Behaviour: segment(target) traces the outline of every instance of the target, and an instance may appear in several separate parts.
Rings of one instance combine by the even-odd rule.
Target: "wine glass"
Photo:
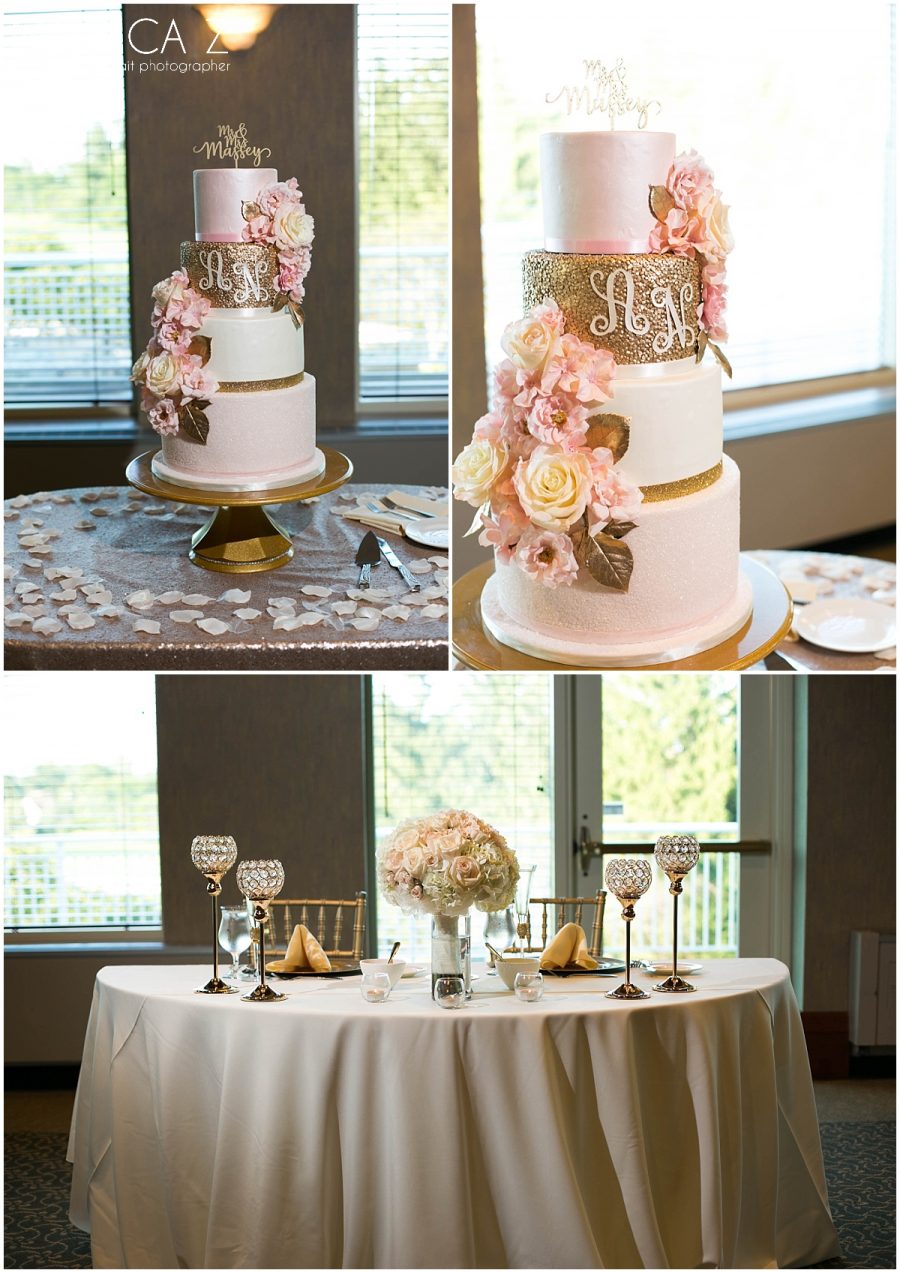
[[[521,869],[516,891],[517,938],[520,955],[525,953],[525,941],[529,934],[529,907],[533,876],[536,869],[535,864]]]
[[[464,978],[460,975],[450,975],[446,976],[439,976],[434,980],[433,996],[436,1003],[443,1008],[452,1009],[460,1008],[466,1003],[466,995]]]
[[[213,929],[213,976],[197,993],[215,994],[236,993],[238,988],[226,985],[218,974],[218,958],[217,935],[218,926],[217,899],[221,893],[221,880],[235,862],[237,855],[237,846],[232,836],[214,835],[203,835],[194,838],[191,848],[192,864],[203,874],[207,881],[206,891],[211,898]]]
[[[251,945],[251,921],[245,905],[220,906],[220,921],[218,933],[219,945],[232,956],[232,967],[227,976],[229,980],[236,980],[240,974],[240,955]]]
[[[241,997],[248,1002],[280,1002],[286,999],[286,995],[274,991],[265,981],[265,929],[268,918],[268,907],[273,898],[277,896],[283,887],[285,878],[283,866],[277,859],[265,860],[250,860],[239,863],[237,874],[237,884],[241,892],[253,906],[253,918],[258,928],[258,959],[259,983],[253,990]]]
[[[683,891],[682,880],[697,863],[699,856],[699,845],[695,837],[688,835],[659,836],[655,849],[655,859],[669,878],[669,891],[673,898],[673,963],[671,976],[652,988],[656,991],[667,993],[681,993],[694,992],[696,988],[678,975],[677,954],[678,920],[678,897]]]
[[[631,923],[634,918],[634,905],[648,889],[652,880],[651,867],[645,859],[624,859],[611,860],[606,869],[605,878],[607,887],[616,897],[622,906],[622,915],[626,925],[626,946],[625,961],[626,981],[614,990],[607,993],[607,998],[632,1000],[650,998],[648,994],[631,982]]]

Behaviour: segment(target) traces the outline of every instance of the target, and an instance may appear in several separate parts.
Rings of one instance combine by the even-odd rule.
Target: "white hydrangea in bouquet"
[[[400,824],[383,843],[378,854],[378,879],[384,898],[407,913],[425,913],[437,916],[460,917],[473,907],[484,912],[503,910],[513,903],[519,872],[517,858],[502,835],[491,826],[466,810],[445,810],[429,816],[411,819]]]

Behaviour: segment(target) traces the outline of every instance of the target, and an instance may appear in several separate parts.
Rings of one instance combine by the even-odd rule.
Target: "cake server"
[[[355,562],[360,568],[357,588],[368,588],[370,584],[371,567],[380,561],[382,541],[377,538],[372,531],[368,531],[363,538],[356,553]]]
[[[401,561],[388,543],[380,537],[376,537],[377,543],[387,562],[397,570],[411,591],[419,591],[422,585]]]

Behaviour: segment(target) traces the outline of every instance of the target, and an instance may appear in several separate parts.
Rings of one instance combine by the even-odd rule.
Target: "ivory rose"
[[[729,254],[735,245],[729,222],[729,209],[717,194],[701,206],[706,226],[707,254],[720,259]]]
[[[181,367],[180,360],[167,351],[163,351],[148,361],[145,373],[145,383],[147,388],[158,397],[165,397],[178,390],[180,386],[180,373]]]
[[[302,205],[287,202],[283,202],[278,208],[273,218],[273,230],[276,245],[288,249],[311,246],[314,236],[314,222],[312,217],[304,211]]]
[[[448,878],[454,883],[464,888],[472,888],[479,883],[482,877],[482,872],[480,866],[472,857],[461,855],[452,860],[447,869]]]
[[[144,350],[134,364],[131,373],[130,380],[136,384],[143,384],[145,380],[146,372],[150,359],[149,351]]]
[[[179,270],[157,283],[152,290],[152,297],[163,312],[171,301],[182,301],[186,290],[191,288],[188,274],[183,270]]]
[[[504,351],[515,366],[526,371],[536,371],[542,368],[557,336],[556,328],[549,322],[533,316],[529,316],[508,325],[503,334],[501,344]]]
[[[539,445],[528,459],[519,462],[514,475],[515,488],[522,506],[535,525],[542,529],[554,531],[565,531],[581,517],[590,498],[592,474],[590,459],[582,452],[566,452],[557,446]]]
[[[506,447],[495,443],[487,437],[476,437],[461,452],[452,466],[452,475],[455,496],[477,508],[489,497],[492,487],[506,468],[508,456]]]

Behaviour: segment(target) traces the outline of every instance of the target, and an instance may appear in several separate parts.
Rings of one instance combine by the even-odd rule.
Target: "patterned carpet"
[[[842,1242],[843,1259],[818,1266],[829,1268],[895,1268],[895,1149],[896,1125],[892,1122],[823,1124],[821,1131],[833,1217]],[[65,1160],[67,1137],[61,1133],[9,1133],[5,1138],[5,1269],[74,1269],[91,1267],[90,1239],[70,1224],[67,1217],[70,1169]]]

